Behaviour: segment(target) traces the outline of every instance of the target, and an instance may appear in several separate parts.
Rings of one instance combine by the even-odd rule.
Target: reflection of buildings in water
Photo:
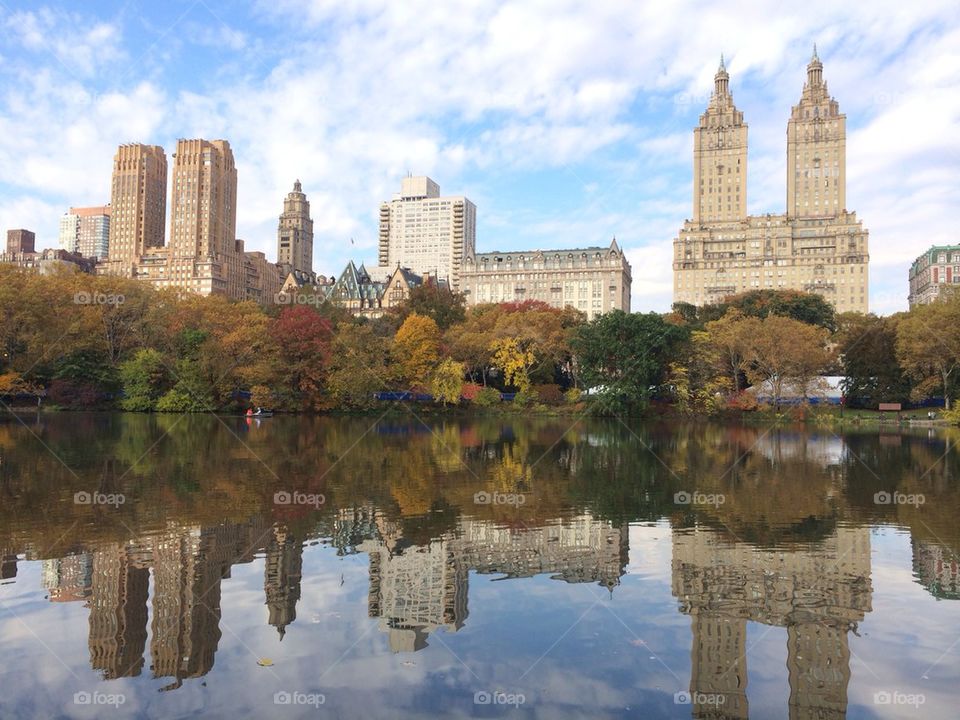
[[[104,679],[139,675],[143,666],[146,634],[149,570],[145,567],[137,567],[123,546],[114,545],[94,551],[93,556],[92,590],[87,605],[89,609],[89,647],[91,668],[102,671]]]
[[[791,692],[789,703],[791,719],[843,718],[846,712],[849,671],[848,632],[871,608],[870,557],[869,531],[865,528],[841,527],[817,546],[789,550],[760,550],[738,543],[724,543],[715,532],[699,529],[673,533],[673,593],[681,602],[681,611],[692,616],[693,639],[691,681],[695,717],[712,717],[719,709],[724,717],[747,718],[746,621],[788,627],[788,667]],[[707,703],[710,693],[725,696],[721,707]]]
[[[66,556],[62,558],[43,559],[41,573],[43,587],[48,590],[50,602],[67,602],[83,600],[91,594],[93,562],[91,553],[85,552]]]
[[[300,597],[303,546],[302,542],[292,537],[285,527],[275,527],[266,548],[265,555],[265,564],[264,587],[269,616],[268,623],[277,628],[281,641],[285,633],[285,628],[296,619],[296,605]]]
[[[426,645],[426,636],[440,626],[453,633],[461,627],[467,615],[466,597],[467,585],[466,569],[456,560],[447,540],[434,540],[425,546],[409,546],[401,552],[392,551],[384,542],[370,541],[360,547],[369,554],[370,569],[369,616],[381,618],[380,629],[388,632],[391,650],[395,652],[419,650]]]
[[[402,548],[402,543],[395,534],[380,534],[381,540],[371,540],[360,547],[370,555],[369,615],[381,618],[381,629],[389,633],[390,648],[395,652],[418,650],[425,647],[428,634],[440,626],[453,633],[462,626],[467,616],[468,575],[470,570],[482,573],[502,573],[510,577],[526,577],[542,573],[554,573],[553,578],[572,582],[598,582],[611,590],[617,585],[626,565],[628,552],[626,527],[618,528],[589,516],[581,516],[568,522],[520,531],[496,527],[486,522],[462,519],[457,534],[432,541],[427,545]]]
[[[230,565],[252,561],[254,549],[263,546],[267,531],[258,520],[242,524],[227,524],[173,532],[155,537],[153,544],[154,572],[152,666],[154,677],[172,677],[176,680],[170,687],[178,687],[183,678],[203,676],[212,668],[221,633],[219,628],[221,580],[230,577]]]
[[[953,554],[941,544],[928,542],[912,538],[911,542],[913,553],[913,571],[917,581],[935,597],[939,599],[960,599],[960,563],[957,556]]]
[[[16,578],[18,557],[15,553],[10,553],[5,550],[0,551],[0,581]]]
[[[42,561],[42,580],[52,602],[86,600],[89,611],[89,646],[91,666],[107,679],[140,675],[144,661],[149,590],[149,567],[153,568],[151,659],[154,677],[171,677],[176,680],[166,689],[178,688],[184,678],[203,676],[212,668],[220,637],[220,588],[222,579],[229,578],[232,564],[251,562],[257,549],[267,547],[264,590],[272,624],[280,631],[296,617],[296,603],[300,596],[302,545],[279,528],[270,539],[270,527],[255,518],[247,523],[173,528],[135,544],[102,546],[91,552]]]

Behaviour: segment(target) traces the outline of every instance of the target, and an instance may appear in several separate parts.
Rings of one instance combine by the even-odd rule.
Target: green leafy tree
[[[665,379],[669,364],[678,358],[678,352],[686,340],[689,332],[686,328],[670,323],[657,313],[629,314],[616,310],[600,316],[580,327],[572,341],[582,383],[598,398],[600,411],[616,412],[644,409],[652,395]]]
[[[463,294],[431,282],[411,289],[407,298],[396,308],[396,312],[403,321],[413,314],[431,318],[442,331],[464,321],[466,302]]]
[[[154,410],[157,402],[169,386],[170,376],[162,356],[156,349],[148,348],[139,351],[130,359],[121,364],[119,370],[124,396],[120,403],[121,408],[128,411],[147,412]]]
[[[910,382],[899,362],[896,352],[898,316],[878,317],[872,314],[844,313],[838,316],[838,329],[836,339],[843,378],[841,385],[848,402],[854,406],[871,407],[881,402],[907,402],[910,397]]]

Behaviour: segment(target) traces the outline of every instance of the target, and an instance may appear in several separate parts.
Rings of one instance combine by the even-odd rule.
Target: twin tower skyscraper
[[[786,214],[747,215],[747,125],[733,101],[726,66],[722,56],[710,102],[694,131],[693,214],[674,241],[674,301],[700,305],[720,302],[729,295],[757,289],[793,289],[820,294],[840,311],[867,312],[868,264],[868,233],[846,205],[846,120],[823,78],[823,65],[814,45],[799,103],[793,107],[787,125],[787,151]]]
[[[278,263],[270,263],[262,252],[246,252],[243,241],[236,238],[237,170],[228,140],[180,139],[177,144],[171,181],[170,243],[165,245],[167,162],[163,147],[139,144],[120,145],[115,156],[112,180],[109,253],[101,272],[151,281],[157,288],[173,288],[204,294],[224,294],[234,299],[267,300],[277,293],[288,273],[295,272],[305,277],[312,274],[313,230],[309,204],[298,180],[286,198],[278,229]]]

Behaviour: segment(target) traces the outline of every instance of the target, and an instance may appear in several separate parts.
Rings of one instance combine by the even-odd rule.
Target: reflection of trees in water
[[[960,546],[960,533],[954,520],[960,494],[952,477],[956,435],[849,433],[840,438],[831,433],[734,425],[597,420],[492,418],[429,420],[429,428],[412,415],[377,421],[373,418],[277,418],[257,424],[239,417],[81,414],[42,415],[32,429],[69,470],[13,419],[0,423],[0,491],[6,501],[0,507],[0,546],[11,552],[53,544],[74,521],[86,536],[80,542],[126,538],[128,526],[147,533],[169,523],[239,522],[260,511],[307,534],[322,534],[338,509],[372,505],[402,524],[405,537],[424,541],[455,530],[461,514],[507,526],[536,526],[586,511],[617,524],[668,517],[676,528],[704,524],[727,529],[734,537],[762,547],[815,542],[844,522],[900,522],[926,542],[944,542],[955,552]],[[79,490],[124,493],[128,501],[117,510],[73,505],[71,496]],[[275,506],[274,492],[294,490],[323,494],[327,502],[319,508]],[[926,495],[924,506],[877,506],[872,499],[880,490]],[[476,505],[474,495],[479,492],[524,493],[524,505]],[[673,499],[680,490],[725,497],[722,505],[679,505]],[[70,533],[48,555],[63,555],[74,536]]]

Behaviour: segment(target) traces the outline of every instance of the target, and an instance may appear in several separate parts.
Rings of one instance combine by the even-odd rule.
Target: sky
[[[815,41],[830,91],[847,117],[847,203],[870,232],[870,310],[883,315],[905,309],[909,263],[932,244],[958,243],[956,213],[960,206],[960,5],[954,0],[777,3],[526,0],[506,3],[480,0],[256,0],[244,3],[221,0],[94,0],[52,3],[0,0],[0,229],[23,227],[36,231],[38,247],[56,247],[58,220],[69,207],[108,203],[113,154],[122,142],[163,145],[171,165],[177,138],[228,139],[238,166],[238,236],[276,260],[276,228],[284,197],[300,178],[315,220],[314,270],[338,275],[349,259],[375,266],[378,206],[397,192],[406,173],[432,176],[444,194],[468,196],[478,207],[477,252],[607,245],[615,235],[632,265],[632,310],[665,311],[672,301],[672,241],[692,211],[692,130],[708,101],[721,52],[726,60],[732,93],[749,126],[748,209],[751,214],[785,212],[786,126],[791,106],[798,101]]]

